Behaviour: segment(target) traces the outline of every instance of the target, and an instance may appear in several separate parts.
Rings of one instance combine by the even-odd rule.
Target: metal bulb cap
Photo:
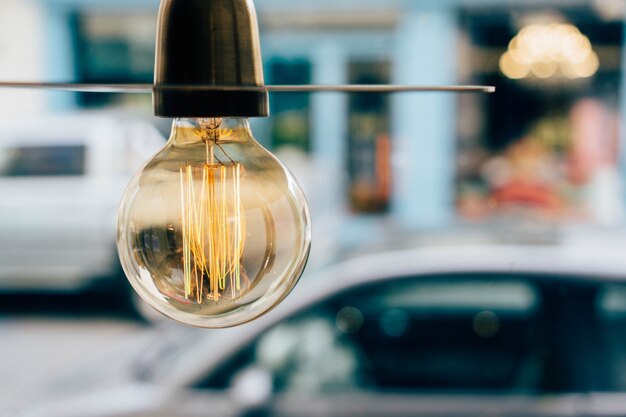
[[[241,91],[231,88],[225,91],[205,90],[168,90],[166,86],[181,86],[208,85],[236,87],[264,86],[264,80],[257,19],[255,9],[251,0],[162,0],[158,16],[155,69],[155,89],[153,93],[154,112],[156,116],[177,118],[206,117],[267,117],[269,113],[268,93],[264,91]]]

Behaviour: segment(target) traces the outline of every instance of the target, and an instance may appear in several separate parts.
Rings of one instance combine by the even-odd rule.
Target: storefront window
[[[461,12],[461,29],[468,38],[472,82],[496,85],[498,94],[488,97],[462,99],[462,112],[475,105],[484,110],[479,114],[471,114],[481,120],[467,129],[461,129],[458,159],[458,212],[463,219],[478,221],[504,216],[522,215],[545,221],[591,222],[613,224],[621,220],[622,206],[618,160],[618,104],[621,78],[620,69],[623,23],[618,21],[608,22],[593,8],[586,6],[545,10],[515,9],[490,10],[488,15],[472,8]]]
[[[350,116],[348,150],[348,168],[350,181],[349,190],[351,207],[355,212],[364,213],[384,213],[388,211],[391,191],[391,168],[390,163],[391,147],[389,115],[389,100],[387,96],[379,94],[354,94],[350,96],[349,107]],[[390,75],[390,66],[388,62],[352,62],[349,66],[349,79],[352,84],[384,84],[389,83]]]
[[[278,94],[270,96],[272,113],[272,144],[275,149],[286,146],[293,147],[306,152],[310,152],[310,95],[306,93],[292,93],[288,94]],[[285,59],[275,58],[270,61],[268,78],[275,84],[309,84],[311,80],[311,63],[305,59]]]
[[[156,21],[155,15],[148,13],[108,14],[96,13],[76,14],[75,36],[76,50],[75,69],[78,81],[86,83],[151,83],[153,79],[154,67],[154,56]],[[90,107],[110,105],[123,100],[129,100],[128,96],[108,94],[84,94],[78,94],[78,105]]]

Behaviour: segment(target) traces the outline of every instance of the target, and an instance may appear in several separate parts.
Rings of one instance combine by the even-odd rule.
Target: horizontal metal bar
[[[94,84],[60,83],[16,82],[0,82],[0,88],[56,90],[63,91],[101,93],[151,93],[158,90],[163,91],[253,91],[282,93],[307,92],[378,93],[428,92],[475,93],[495,93],[495,86],[465,85],[435,86],[400,85],[276,85],[254,86],[227,86],[205,85],[164,85],[142,84]]]
[[[153,90],[153,84],[85,84],[63,83],[51,83],[29,82],[0,82],[0,88],[9,89],[28,89],[51,90],[63,91],[82,92],[105,93],[151,93]]]

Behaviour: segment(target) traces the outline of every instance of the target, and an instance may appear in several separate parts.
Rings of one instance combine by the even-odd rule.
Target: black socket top
[[[201,90],[167,90],[167,86],[221,85],[230,87],[245,86],[263,86],[264,82],[257,19],[252,0],[162,0],[158,18],[155,75],[155,89],[153,97],[155,115],[165,117],[266,117],[269,113],[268,94],[263,91],[238,91],[232,88],[225,91]]]

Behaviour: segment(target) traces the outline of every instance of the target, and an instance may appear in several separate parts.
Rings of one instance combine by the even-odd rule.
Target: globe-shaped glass
[[[229,118],[175,119],[170,139],[165,146],[132,180],[125,193],[119,209],[117,243],[122,266],[132,286],[147,303],[170,318],[189,325],[211,328],[231,327],[250,321],[269,311],[287,296],[303,273],[310,247],[310,219],[305,197],[292,175],[278,160],[253,138],[247,119]]]

